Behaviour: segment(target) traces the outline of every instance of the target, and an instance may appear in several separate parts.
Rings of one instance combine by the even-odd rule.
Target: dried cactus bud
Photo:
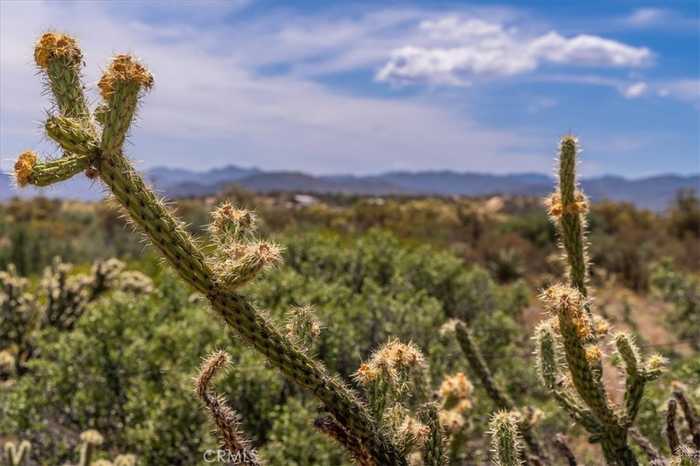
[[[490,424],[490,433],[492,437],[492,448],[495,454],[495,463],[499,466],[518,466],[523,464],[522,454],[523,450],[523,445],[518,428],[519,420],[519,415],[514,412],[508,412],[502,411],[495,414],[492,418]]]
[[[132,454],[126,454],[124,455],[119,455],[115,458],[114,462],[114,466],[136,466],[137,462],[137,457]]]
[[[37,154],[30,150],[21,153],[14,165],[14,172],[16,181],[18,186],[23,187],[30,183],[33,170],[38,160]]]
[[[592,323],[593,329],[597,337],[601,337],[607,334],[610,330],[610,325],[608,321],[602,317],[595,314],[592,319]]]
[[[450,409],[462,412],[472,407],[471,396],[473,392],[473,386],[464,373],[460,372],[453,375],[446,376],[443,380],[437,393],[442,401],[442,409]]]
[[[129,84],[133,85],[140,89],[149,90],[153,85],[154,80],[150,72],[133,57],[126,54],[120,54],[115,56],[98,83],[100,93],[104,100],[108,100],[113,94],[118,83]]]
[[[220,244],[224,244],[235,241],[240,241],[251,236],[255,230],[257,221],[255,214],[248,210],[235,208],[230,202],[225,202],[213,211],[211,214],[212,219],[209,226],[209,231],[213,239]]]
[[[585,355],[588,362],[592,365],[600,365],[602,362],[602,352],[597,345],[587,345],[585,348]]]
[[[425,360],[420,350],[411,343],[406,344],[395,339],[391,339],[374,353],[367,364],[362,366],[354,376],[362,383],[363,380],[374,380],[379,377],[386,383],[390,385],[395,386],[401,382],[401,378],[409,373],[420,371],[425,367]],[[369,374],[373,374],[368,378]]]
[[[439,420],[440,424],[444,430],[449,436],[461,430],[465,425],[466,421],[463,415],[458,412],[454,410],[441,410],[438,412]]]
[[[654,379],[661,375],[666,368],[668,364],[668,360],[664,357],[659,354],[652,354],[648,359],[645,365],[644,372],[645,376],[649,379]]]
[[[369,363],[362,363],[356,372],[355,371],[354,378],[361,384],[366,386],[375,381],[376,381],[379,375],[379,371]]]
[[[83,432],[80,436],[80,440],[88,444],[98,446],[102,444],[104,440],[103,437],[97,430],[92,429]]]
[[[34,56],[35,62],[40,68],[44,69],[48,68],[50,61],[58,58],[63,59],[67,62],[76,66],[80,66],[82,59],[82,53],[75,39],[65,34],[50,32],[43,34],[37,42],[35,46]]]
[[[591,336],[591,324],[585,309],[587,301],[583,295],[576,289],[563,285],[554,285],[543,292],[540,296],[548,312],[559,317],[561,327],[562,317],[573,325],[578,338],[583,341],[588,340]]]
[[[260,241],[252,244],[242,245],[233,245],[228,249],[230,258],[220,263],[212,264],[222,285],[228,289],[233,290],[248,283],[256,277],[260,272],[278,265],[282,262],[281,249],[275,244],[264,241]]]

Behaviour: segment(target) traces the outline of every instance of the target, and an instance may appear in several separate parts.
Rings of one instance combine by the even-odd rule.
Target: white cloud
[[[667,10],[656,8],[640,8],[633,11],[624,21],[631,26],[644,27],[657,24],[665,18],[669,18],[670,14]]]
[[[312,58],[300,49],[312,48],[313,27],[305,33],[276,31],[288,39],[280,49],[246,46],[269,40],[256,35],[244,36],[225,27],[195,29],[170,21],[160,24],[111,17],[102,3],[59,4],[51,2],[31,3],[2,3],[0,53],[2,109],[2,154],[11,153],[36,144],[36,129],[47,104],[31,61],[33,40],[48,27],[60,28],[78,36],[83,47],[87,64],[86,83],[93,86],[111,54],[125,50],[135,52],[151,68],[157,80],[153,92],[146,97],[127,152],[146,166],[161,164],[203,169],[225,164],[256,165],[269,169],[301,169],[317,173],[341,172],[370,173],[390,169],[422,169],[445,167],[461,170],[501,171],[542,170],[548,167],[548,142],[510,130],[497,130],[481,126],[467,116],[416,97],[402,100],[355,96],[337,92],[300,74],[281,73],[263,76],[255,71],[258,64],[277,63],[276,53],[295,52],[304,60]],[[401,20],[375,16],[355,29],[349,22],[334,40],[341,45],[360,37],[368,41],[367,25]],[[249,30],[261,30],[272,26],[255,24]],[[348,56],[347,46],[338,46]],[[324,53],[319,44],[315,52]]]
[[[437,84],[467,84],[474,76],[510,76],[528,72],[548,63],[561,65],[611,67],[639,67],[649,64],[653,57],[652,52],[644,47],[634,47],[620,42],[591,35],[579,35],[567,38],[553,31],[539,36],[523,36],[515,29],[505,29],[503,25],[474,19],[462,20],[453,16],[434,21],[425,21],[419,26],[432,44],[425,46],[404,46],[393,51],[388,61],[375,76],[378,80],[399,83],[422,82]]]
[[[700,103],[700,79],[678,79],[680,80],[668,81],[658,85],[657,94],[662,97],[671,97],[680,100],[690,102]]]
[[[643,95],[648,91],[649,87],[647,83],[643,82],[636,82],[624,88],[622,92],[625,97],[631,99],[639,97]]]

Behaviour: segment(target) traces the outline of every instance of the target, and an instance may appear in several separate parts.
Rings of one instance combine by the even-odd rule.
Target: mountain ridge
[[[233,184],[255,192],[285,192],[334,193],[368,195],[433,195],[448,196],[519,195],[542,196],[551,192],[554,181],[554,177],[538,173],[517,173],[501,175],[475,172],[461,172],[445,170],[412,171],[400,170],[371,175],[338,174],[334,175],[313,175],[298,171],[266,171],[255,167],[245,168],[233,164],[204,171],[199,171],[163,166],[153,167],[144,173],[145,178],[160,192],[170,198],[212,195]],[[700,192],[700,175],[661,174],[640,178],[627,178],[616,175],[605,175],[581,179],[581,186],[593,201],[606,199],[631,202],[640,207],[658,211],[664,209],[681,189],[694,189]],[[80,177],[48,188],[17,191],[12,185],[9,175],[0,175],[0,200],[5,200],[15,196],[28,197],[43,195],[50,197],[86,200],[99,200],[103,194],[99,184]]]

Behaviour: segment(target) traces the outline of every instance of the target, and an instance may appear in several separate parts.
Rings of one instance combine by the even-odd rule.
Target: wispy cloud
[[[36,128],[44,103],[31,61],[31,46],[36,37],[49,25],[58,25],[80,38],[88,65],[87,83],[97,82],[101,66],[113,52],[125,50],[135,51],[156,75],[156,85],[141,111],[139,124],[132,134],[134,156],[151,164],[183,165],[204,168],[231,163],[277,169],[299,168],[318,173],[350,171],[360,173],[402,168],[420,169],[446,165],[456,169],[492,171],[494,159],[501,160],[504,170],[535,170],[545,166],[547,157],[536,152],[542,141],[515,132],[484,127],[468,117],[419,98],[395,99],[362,97],[343,94],[298,74],[262,75],[256,71],[260,64],[276,62],[274,47],[263,48],[255,66],[255,46],[243,54],[235,51],[255,42],[255,34],[239,42],[224,26],[209,31],[176,25],[114,20],[100,4],[59,5],[50,2],[33,4],[30,9],[21,3],[3,6],[2,39],[3,152],[19,149],[17,134],[25,128]],[[316,34],[291,26],[278,30],[278,35],[287,38],[279,45],[285,51],[311,49],[321,54],[324,47],[311,45]],[[359,25],[349,24],[336,30],[335,43],[340,44],[367,33],[360,29],[400,21],[399,17],[373,16]],[[465,148],[479,148],[479,157],[464,157]],[[222,43],[231,44],[227,49],[215,46]],[[250,29],[268,27],[260,23]]]
[[[653,60],[653,53],[646,47],[636,47],[594,35],[579,35],[567,38],[554,31],[542,35],[528,36],[520,34],[516,28],[477,19],[463,19],[453,16],[434,21],[424,21],[419,25],[428,40],[441,42],[441,45],[425,46],[409,45],[395,50],[387,63],[377,74],[377,80],[399,83],[423,82],[437,84],[465,85],[475,76],[509,76],[530,72],[545,64],[582,66],[635,68],[647,65]]]

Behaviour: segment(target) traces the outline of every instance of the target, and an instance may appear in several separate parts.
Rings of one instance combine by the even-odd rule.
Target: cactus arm
[[[359,466],[374,466],[375,464],[361,441],[352,435],[331,416],[321,416],[314,421],[314,427],[318,430],[336,441],[348,451],[352,457],[353,461]]]
[[[76,117],[81,118],[86,117],[89,113],[80,79],[80,72],[82,64],[82,53],[75,39],[67,35],[55,33],[46,33],[40,38],[35,47],[34,59],[37,65],[46,75],[49,87],[56,100],[56,104],[61,114],[70,117]]]
[[[523,464],[522,453],[522,442],[518,428],[517,414],[512,412],[500,411],[493,416],[490,423],[490,433],[492,437],[492,448],[495,454],[495,459],[494,464],[497,466],[519,466]]]
[[[514,404],[510,398],[494,380],[490,370],[485,361],[482,354],[472,336],[467,326],[462,322],[458,322],[455,328],[457,339],[470,367],[482,384],[487,393],[500,410],[513,410]]]
[[[633,339],[630,335],[621,332],[613,336],[618,353],[624,362],[627,374],[626,381],[626,387],[624,396],[626,421],[628,426],[632,425],[638,413],[646,383],[653,380],[659,376],[661,372],[660,367],[662,361],[659,356],[652,356],[646,364],[643,364],[636,345]]]
[[[433,404],[427,404],[421,411],[420,416],[421,420],[429,429],[429,434],[422,452],[422,457],[424,466],[445,466],[447,463],[447,457],[445,449],[445,437],[442,426],[440,422],[438,413],[437,406]]]
[[[664,463],[663,458],[659,452],[654,446],[640,431],[635,428],[632,428],[628,430],[630,436],[649,459],[650,463],[655,465]]]
[[[472,370],[480,381],[486,392],[500,410],[513,410],[515,405],[505,391],[497,383],[494,379],[490,370],[478,346],[474,340],[469,329],[466,324],[462,322],[458,322],[455,328],[457,339],[462,350]],[[533,455],[546,464],[549,460],[533,431],[529,422],[524,420],[520,427],[524,441]]]
[[[587,207],[585,198],[581,192],[577,191],[576,169],[577,157],[579,151],[577,138],[568,136],[561,139],[559,151],[559,184],[558,191],[550,199],[550,214],[556,222],[560,232],[562,244],[565,254],[565,259],[568,265],[568,273],[571,286],[579,291],[583,296],[587,296],[587,289],[588,259],[586,249],[585,229],[586,227],[585,214]]]
[[[558,386],[557,382],[558,370],[554,330],[549,322],[544,322],[537,327],[535,337],[537,344],[537,357],[538,371],[545,387],[549,389],[551,393],[560,406],[576,421],[583,425],[590,432],[597,432],[601,431],[600,425],[589,410],[582,406],[575,396],[567,390]]]
[[[73,176],[90,167],[90,158],[79,154],[67,154],[60,158],[52,160],[43,161],[39,161],[36,155],[31,152],[25,152],[20,157],[15,165],[18,185],[22,187],[28,184],[40,187],[45,187],[55,183],[69,179]],[[26,166],[27,175],[20,175],[22,172],[22,165]]]
[[[225,351],[218,351],[208,356],[201,366],[194,386],[195,392],[207,409],[210,416],[214,423],[222,445],[230,455],[242,455],[242,464],[249,466],[258,466],[262,464],[257,457],[251,450],[250,442],[241,430],[239,415],[230,408],[225,398],[212,390],[209,385],[218,371],[230,365],[230,356]]]
[[[577,466],[578,462],[575,456],[568,445],[566,437],[560,433],[555,435],[554,444],[566,460],[568,466]]]
[[[679,388],[675,388],[673,392],[674,397],[680,406],[684,414],[685,419],[692,437],[693,447],[700,452],[700,423],[698,420],[696,412],[693,406],[688,399],[683,391]]]
[[[675,398],[670,398],[667,405],[666,426],[666,432],[669,448],[674,455],[677,452],[681,444],[679,435],[676,424],[677,412],[677,402]]]

